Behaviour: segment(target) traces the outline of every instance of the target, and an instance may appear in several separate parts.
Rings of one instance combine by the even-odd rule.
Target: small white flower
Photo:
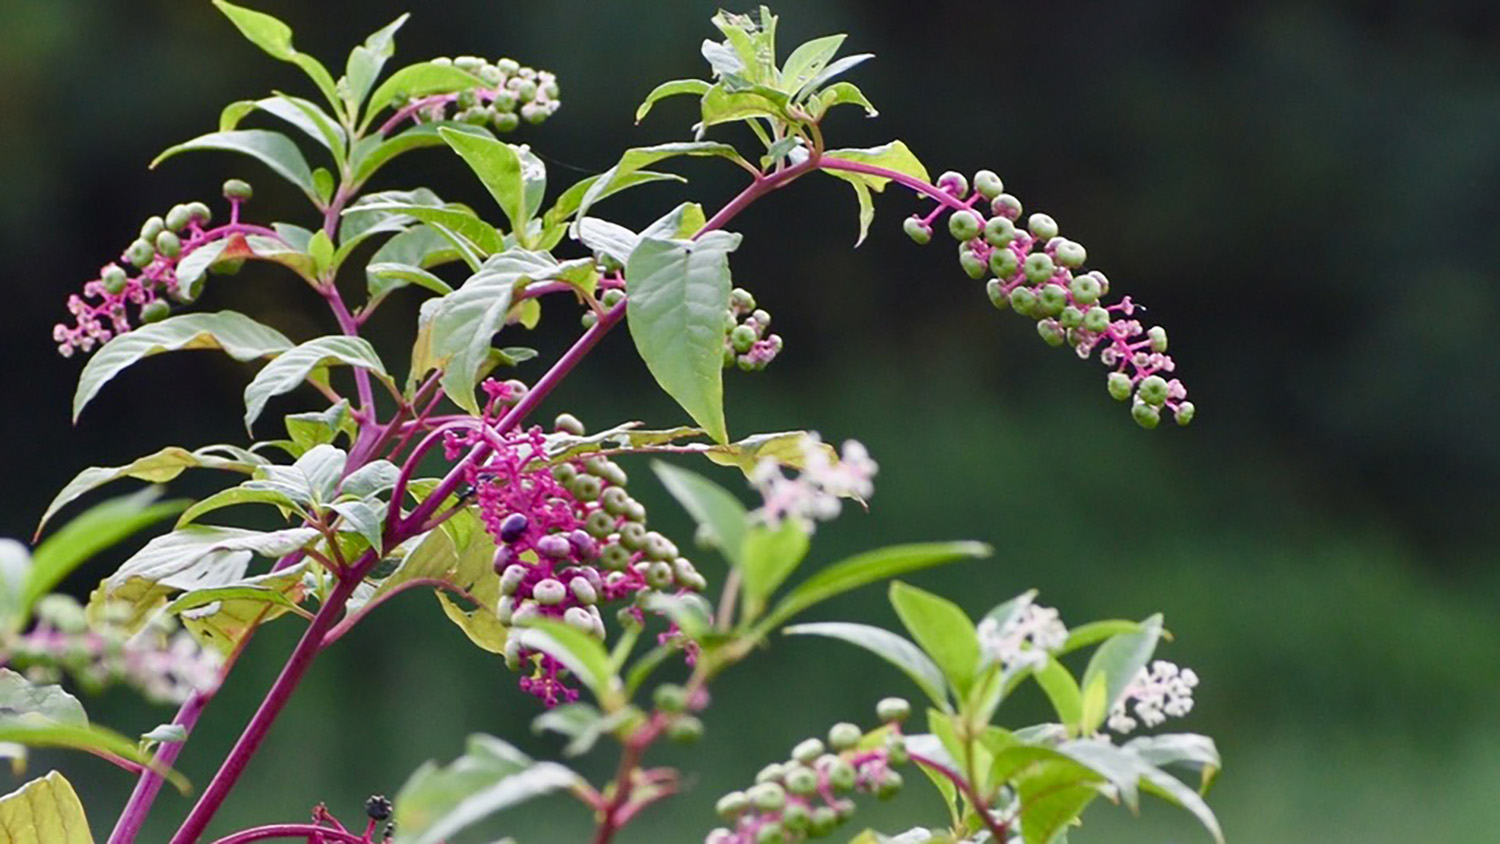
[[[1056,609],[1033,604],[1029,595],[1024,598],[1026,606],[1002,627],[994,618],[985,618],[978,627],[978,634],[982,650],[1002,666],[1002,670],[1007,673],[1027,668],[1039,669],[1045,666],[1049,655],[1063,646],[1069,634]]]
[[[1123,734],[1134,730],[1141,723],[1152,728],[1162,723],[1169,717],[1183,717],[1193,708],[1192,692],[1199,682],[1198,675],[1191,669],[1183,669],[1168,661],[1155,660],[1147,671],[1144,667],[1127,687],[1124,694],[1112,707],[1107,724],[1110,729]],[[1126,709],[1133,700],[1135,718],[1130,717]]]
[[[810,530],[814,522],[831,520],[840,514],[842,497],[867,498],[873,494],[873,477],[879,468],[862,444],[852,440],[845,441],[839,461],[835,464],[816,433],[807,435],[802,444],[802,470],[796,478],[787,477],[778,461],[769,457],[759,461],[751,473],[750,480],[764,500],[763,506],[755,511],[755,516],[773,527],[789,517],[800,522]]]

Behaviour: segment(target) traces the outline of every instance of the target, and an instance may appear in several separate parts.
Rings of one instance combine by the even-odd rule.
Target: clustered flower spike
[[[76,320],[72,328],[59,322],[52,332],[60,354],[67,358],[76,351],[89,352],[116,336],[133,330],[127,306],[136,306],[141,324],[158,322],[170,314],[169,300],[186,303],[194,299],[204,270],[232,272],[239,267],[240,258],[194,268],[190,278],[179,279],[178,269],[198,249],[236,233],[240,206],[252,196],[249,184],[233,178],[224,184],[224,195],[230,204],[230,224],[208,229],[213,214],[207,204],[197,201],[175,205],[164,215],[150,217],[141,228],[138,238],[123,251],[118,262],[101,267],[99,277],[84,284],[83,293],[69,296],[67,307]]]
[[[1047,664],[1048,656],[1058,650],[1067,642],[1068,631],[1055,608],[1045,607],[1034,604],[1029,594],[1022,597],[1024,606],[1003,624],[997,619],[988,617],[981,621],[977,630],[981,648],[988,657],[1000,664],[1005,674],[1030,668],[1039,670]]]
[[[724,368],[736,366],[743,371],[761,371],[774,360],[784,345],[780,335],[768,333],[771,315],[763,309],[757,308],[756,300],[750,292],[742,288],[736,288],[731,291],[729,307],[726,312],[725,323]]]
[[[1132,417],[1148,430],[1159,425],[1162,409],[1170,410],[1179,426],[1189,424],[1195,411],[1180,380],[1170,377],[1176,365],[1167,353],[1167,333],[1161,326],[1144,327],[1134,315],[1143,308],[1126,296],[1115,304],[1102,304],[1110,285],[1101,271],[1082,271],[1088,254],[1082,245],[1059,235],[1059,225],[1047,214],[1034,213],[1020,226],[1022,206],[991,170],[976,172],[972,193],[967,178],[956,172],[943,173],[936,186],[964,206],[956,210],[942,203],[925,215],[917,214],[904,221],[905,232],[918,244],[931,242],[933,223],[946,212],[949,232],[959,243],[958,263],[975,280],[988,278],[985,290],[996,309],[1008,309],[1037,320],[1038,333],[1051,346],[1071,345],[1081,358],[1089,358],[1097,347],[1101,363],[1112,369],[1106,386],[1114,399],[1132,402]]]
[[[1142,723],[1147,727],[1156,727],[1168,718],[1185,716],[1193,707],[1192,695],[1200,680],[1194,671],[1163,660],[1155,660],[1149,670],[1143,668],[1128,686],[1121,698],[1111,709],[1107,723],[1109,729],[1122,734],[1129,733]],[[1127,711],[1127,705],[1133,702],[1134,718]]]
[[[33,629],[5,644],[5,661],[25,670],[32,682],[57,682],[64,671],[84,689],[95,693],[114,683],[131,686],[152,702],[179,704],[195,691],[210,691],[217,685],[222,661],[217,653],[202,648],[190,634],[178,628],[171,616],[161,615],[133,634],[122,625],[123,619],[106,616],[104,623],[90,630],[79,602],[69,596],[57,594],[41,598],[36,607],[37,622]]]
[[[481,520],[498,545],[493,568],[500,578],[499,621],[519,628],[540,617],[559,620],[600,639],[606,635],[600,604],[633,601],[625,611],[640,620],[640,604],[649,593],[695,593],[707,587],[706,580],[670,540],[645,526],[645,507],[627,493],[625,471],[602,454],[554,462],[548,455],[548,437],[538,426],[497,436],[487,424],[526,394],[520,381],[495,382],[492,378],[483,385],[490,398],[483,428],[447,434],[444,450],[453,461],[482,439],[494,449],[487,461],[470,467],[466,480],[473,487]],[[505,656],[511,668],[532,667],[519,686],[551,706],[578,698],[578,690],[564,682],[562,665],[548,655],[525,648],[517,635],[507,641]],[[564,413],[556,422],[557,431],[579,437],[585,429],[577,419]]]
[[[816,433],[809,433],[802,442],[802,467],[798,477],[787,477],[778,461],[769,457],[759,460],[749,479],[765,501],[752,515],[769,525],[776,526],[786,519],[794,519],[810,531],[816,521],[827,521],[837,517],[841,509],[841,498],[853,498],[863,501],[873,495],[873,478],[879,467],[861,443],[850,439],[843,444],[841,455],[835,460],[831,448],[823,444]]]
[[[532,124],[541,124],[560,108],[559,88],[554,74],[521,65],[511,58],[501,58],[492,62],[476,56],[432,59],[433,64],[451,66],[472,74],[480,80],[474,87],[459,93],[397,98],[402,102],[396,114],[381,130],[386,133],[407,116],[419,123],[453,120],[480,126],[489,126],[502,133],[514,131],[523,120]]]
[[[896,768],[908,762],[908,753],[899,723],[911,713],[908,701],[890,697],[877,704],[877,712],[886,726],[867,735],[854,723],[840,723],[831,727],[826,741],[810,737],[797,745],[786,762],[770,764],[757,775],[754,787],[726,794],[717,802],[716,810],[730,826],[715,829],[706,836],[705,844],[793,844],[829,835],[851,818],[857,806],[848,795],[865,792],[887,800],[899,792],[904,783]]]

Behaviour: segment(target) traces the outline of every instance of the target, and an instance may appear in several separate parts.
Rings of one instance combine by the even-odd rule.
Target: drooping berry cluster
[[[98,278],[85,283],[82,293],[69,296],[67,307],[76,319],[73,328],[60,323],[54,327],[53,336],[60,354],[71,357],[75,350],[87,353],[115,336],[132,330],[127,305],[136,306],[141,324],[160,321],[171,313],[168,301],[189,302],[196,296],[196,285],[180,283],[177,270],[182,261],[199,248],[236,231],[239,208],[252,195],[249,184],[233,178],[224,184],[224,196],[231,203],[231,225],[208,228],[212,215],[209,206],[199,201],[175,205],[164,215],[152,216],[143,224],[138,237],[123,251],[118,262],[103,267]],[[228,261],[215,269],[229,269]]]
[[[757,308],[753,294],[742,288],[736,288],[731,291],[729,307],[726,311],[725,324],[724,367],[736,366],[743,371],[762,371],[779,353],[784,345],[780,335],[768,333],[771,316],[766,310]]]
[[[474,87],[457,93],[398,98],[398,114],[383,128],[389,130],[402,118],[409,116],[417,123],[453,120],[492,128],[499,132],[515,131],[522,120],[532,124],[541,124],[560,107],[558,83],[552,73],[524,66],[509,58],[500,58],[493,62],[474,56],[434,59],[433,64],[450,65],[475,76],[482,81]]]
[[[1080,357],[1087,358],[1098,348],[1100,361],[1113,369],[1108,378],[1109,393],[1120,401],[1131,400],[1133,418],[1146,429],[1157,427],[1163,408],[1171,411],[1178,425],[1187,425],[1195,411],[1180,380],[1164,378],[1176,369],[1167,352],[1167,334],[1160,325],[1145,329],[1134,316],[1140,308],[1128,296],[1109,306],[1102,301],[1109,291],[1109,280],[1100,271],[1082,271],[1088,254],[1082,245],[1059,235],[1059,225],[1047,214],[1030,214],[1023,229],[1018,223],[1024,210],[1019,200],[1005,191],[1001,179],[989,169],[976,172],[973,191],[964,175],[950,171],[938,178],[937,187],[965,206],[955,210],[942,203],[925,215],[915,215],[904,222],[905,232],[919,245],[931,241],[933,221],[948,211],[948,231],[959,243],[959,262],[966,273],[976,280],[989,277],[985,291],[997,309],[1009,309],[1037,320],[1038,333],[1051,346],[1071,345]]]
[[[493,454],[469,473],[482,522],[499,545],[493,562],[502,593],[495,612],[503,624],[520,627],[537,618],[554,618],[602,639],[606,635],[600,604],[632,601],[635,613],[647,593],[695,592],[706,588],[706,580],[670,540],[645,526],[645,507],[627,493],[627,475],[619,465],[601,454],[553,463],[548,457],[546,436],[539,426],[503,435],[480,431],[449,434],[445,445],[449,459],[456,459],[482,438],[493,447]],[[563,681],[561,664],[544,654],[528,650],[513,636],[506,645],[506,660],[516,670],[529,663],[534,669],[519,685],[551,706],[576,699],[578,692]],[[518,381],[484,384],[492,399],[486,414],[501,412],[525,395],[525,386]],[[580,437],[585,429],[577,419],[566,413],[557,419],[556,429]]]
[[[769,765],[757,775],[754,787],[724,795],[715,807],[722,818],[733,826],[717,828],[706,837],[706,844],[792,844],[829,835],[852,816],[856,805],[848,795],[867,792],[885,800],[897,794],[904,780],[894,768],[904,765],[909,758],[899,724],[910,714],[910,703],[900,698],[886,698],[877,705],[877,715],[886,726],[866,736],[857,725],[845,722],[831,727],[827,742],[812,737],[795,746],[788,761]]]

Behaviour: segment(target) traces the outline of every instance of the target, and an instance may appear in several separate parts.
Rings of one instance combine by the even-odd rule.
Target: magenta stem
[[[141,774],[108,840],[108,844],[126,844],[133,841],[139,832],[164,781],[161,771],[172,767],[186,742],[185,735],[183,741],[163,743],[153,758],[153,764]],[[213,692],[193,692],[180,707],[172,723],[190,734],[212,696]]]
[[[953,783],[969,800],[996,842],[1008,841],[1007,824],[994,819],[988,810],[986,802],[980,797],[972,783],[957,772],[941,763],[918,754],[910,754],[911,761],[938,774]]]
[[[353,833],[313,824],[279,824],[253,828],[216,840],[213,844],[247,844],[258,841],[277,839],[302,839],[308,841],[319,841],[340,844],[369,844],[370,839]]]

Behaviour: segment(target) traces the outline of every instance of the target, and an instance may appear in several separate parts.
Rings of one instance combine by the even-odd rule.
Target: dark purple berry
[[[527,529],[529,525],[529,519],[522,513],[511,513],[501,522],[499,534],[500,541],[507,543],[512,543],[518,540]]]

